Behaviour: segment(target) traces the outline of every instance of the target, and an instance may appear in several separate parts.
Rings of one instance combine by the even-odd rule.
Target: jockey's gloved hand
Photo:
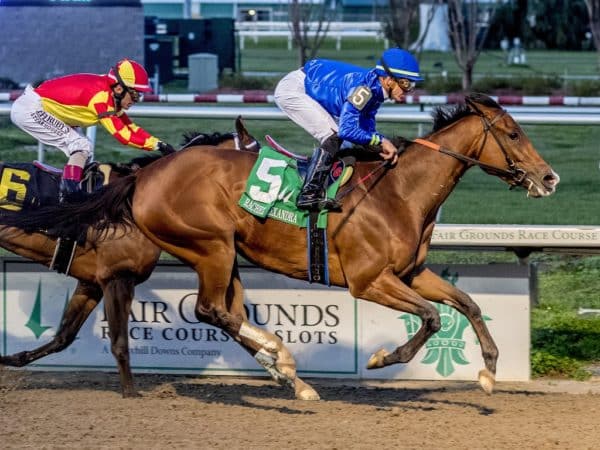
[[[176,151],[170,144],[160,141],[159,141],[156,146],[156,150],[157,150],[164,156],[166,156],[176,152]]]

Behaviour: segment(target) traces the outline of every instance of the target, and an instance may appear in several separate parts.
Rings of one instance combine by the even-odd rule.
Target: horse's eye
[[[517,140],[519,138],[519,134],[517,132],[513,132],[509,134],[509,138],[512,140]]]

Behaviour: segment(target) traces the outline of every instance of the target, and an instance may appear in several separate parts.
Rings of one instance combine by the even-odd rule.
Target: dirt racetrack
[[[498,383],[495,394],[488,396],[473,382],[363,382],[316,379],[308,380],[323,398],[318,402],[294,401],[291,391],[264,379],[151,375],[137,375],[136,379],[142,398],[122,399],[119,393],[118,375],[111,373],[87,372],[66,373],[11,371],[0,368],[0,445],[1,449],[42,448],[133,448],[262,449],[502,449],[600,449],[600,382],[537,381],[529,383]]]

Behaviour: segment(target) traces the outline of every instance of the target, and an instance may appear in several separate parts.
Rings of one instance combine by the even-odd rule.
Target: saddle
[[[112,170],[112,166],[108,164],[103,164],[96,162],[91,162],[84,167],[82,179],[80,183],[83,192],[91,193],[98,190],[108,183],[109,177]],[[62,170],[42,162],[35,160],[32,164],[37,169],[43,173],[49,174],[52,178],[56,179],[57,184],[56,199],[58,199],[58,187],[62,174]]]
[[[339,185],[342,186],[348,182],[352,176],[354,164],[356,163],[356,157],[353,155],[340,152],[337,161],[333,164],[326,184],[326,188],[338,180],[340,176],[344,173],[344,168],[348,168],[344,176]],[[305,179],[311,157],[302,155],[289,151],[273,139],[270,135],[266,135],[265,138],[269,146],[278,152],[296,161],[298,172],[303,181]]]

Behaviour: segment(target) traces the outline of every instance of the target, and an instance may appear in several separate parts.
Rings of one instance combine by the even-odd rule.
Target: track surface
[[[511,448],[594,449],[600,447],[600,380],[577,382],[544,380],[527,383],[499,383],[494,394],[488,397],[475,383],[453,382],[364,382],[316,379],[309,380],[323,398],[318,402],[303,402],[294,400],[291,392],[265,379],[139,375],[135,378],[142,397],[137,399],[122,399],[118,391],[118,376],[111,373],[87,372],[63,373],[0,370],[0,440],[2,448],[115,448],[290,449],[364,449],[383,448],[506,449]]]

